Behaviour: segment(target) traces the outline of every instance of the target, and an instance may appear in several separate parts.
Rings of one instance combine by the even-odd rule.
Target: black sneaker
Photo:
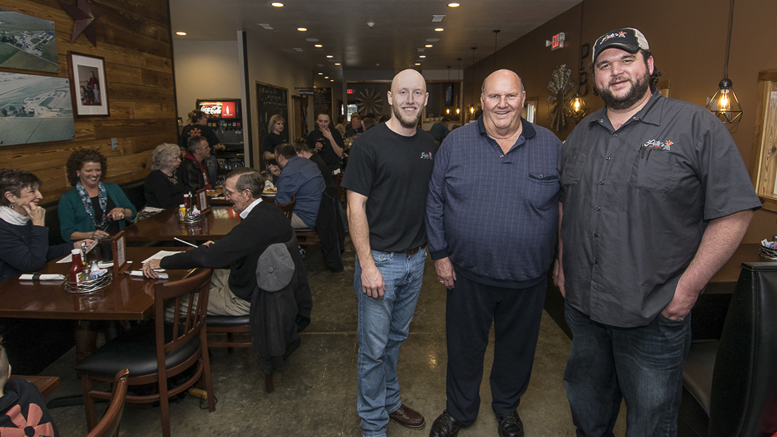
[[[429,436],[432,437],[456,437],[462,425],[453,418],[446,409],[433,423]]]
[[[495,412],[496,418],[498,422],[498,433],[499,437],[524,437],[523,424],[516,410],[512,412],[504,415]]]

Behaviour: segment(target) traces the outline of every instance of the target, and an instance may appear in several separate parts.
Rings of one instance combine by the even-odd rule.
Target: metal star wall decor
[[[571,70],[566,67],[566,64],[561,64],[552,74],[552,80],[547,87],[553,94],[547,98],[547,103],[554,106],[549,110],[548,118],[552,120],[551,127],[558,132],[562,131],[566,126],[566,117],[572,114],[568,114],[569,110],[567,103],[571,98],[570,92],[574,87],[575,83],[570,80]]]
[[[75,41],[83,32],[96,48],[96,32],[94,22],[95,18],[90,8],[87,0],[77,0],[77,4],[73,5],[57,0],[60,5],[74,20],[74,26],[71,39],[71,43]]]

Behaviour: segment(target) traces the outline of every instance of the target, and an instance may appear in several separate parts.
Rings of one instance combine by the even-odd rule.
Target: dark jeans
[[[488,286],[469,280],[458,271],[454,289],[447,292],[446,311],[446,325],[448,358],[446,386],[448,411],[454,419],[466,426],[474,422],[478,415],[480,403],[479,391],[483,373],[484,356],[488,343],[490,328],[493,320],[495,332],[494,358],[490,376],[492,396],[492,407],[497,413],[504,414],[515,411],[528,387],[538,336],[547,283],[544,279],[537,285],[522,289],[512,289]]]
[[[612,430],[619,412],[621,400],[625,399],[627,411],[627,437],[658,436],[677,436],[677,415],[682,395],[682,368],[691,343],[690,315],[682,321],[673,321],[659,315],[647,326],[632,328],[618,328],[594,322],[585,314],[572,307],[567,303],[565,307],[565,318],[573,334],[573,341],[564,377],[564,381],[577,435],[586,437],[613,436]]]

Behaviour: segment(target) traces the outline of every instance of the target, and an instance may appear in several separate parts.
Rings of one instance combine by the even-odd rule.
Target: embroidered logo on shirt
[[[432,160],[433,158],[433,156],[431,152],[422,152],[420,158],[423,159],[427,159]]]
[[[652,139],[645,143],[640,147],[643,149],[658,149],[666,151],[670,151],[673,143],[670,139],[663,142],[658,140]]]

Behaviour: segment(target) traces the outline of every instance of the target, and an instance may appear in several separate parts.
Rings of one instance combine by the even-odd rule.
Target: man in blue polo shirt
[[[317,165],[311,161],[297,156],[295,148],[288,144],[283,144],[276,147],[275,153],[279,168],[270,164],[271,173],[277,177],[277,184],[276,204],[282,204],[290,202],[293,196],[297,196],[293,210],[292,221],[292,228],[315,228],[317,216],[322,195],[326,185]]]
[[[555,165],[563,143],[554,134],[521,118],[525,94],[521,79],[511,70],[498,70],[485,79],[481,99],[483,114],[477,121],[455,130],[448,135],[437,153],[427,201],[427,230],[430,256],[434,259],[438,278],[448,289],[446,307],[446,324],[448,359],[446,388],[447,408],[434,422],[430,437],[456,436],[459,429],[474,423],[479,411],[479,392],[483,369],[483,361],[492,320],[495,327],[495,346],[493,366],[491,372],[492,408],[497,417],[500,437],[519,437],[524,435],[523,426],[516,409],[528,386],[544,303],[548,271],[553,261],[557,239],[559,182]]]

